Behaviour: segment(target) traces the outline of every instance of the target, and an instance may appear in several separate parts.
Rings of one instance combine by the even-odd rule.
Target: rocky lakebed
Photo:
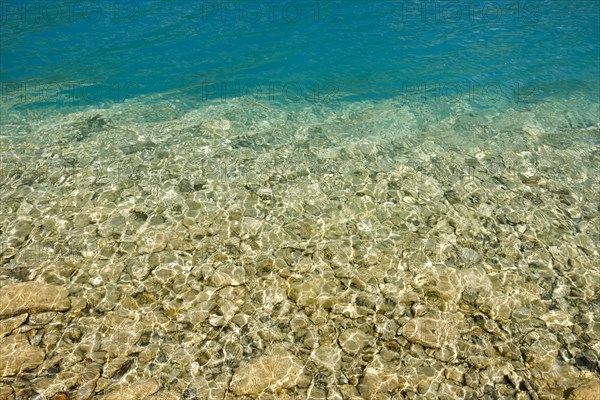
[[[539,122],[532,114],[503,115],[485,125],[467,115],[420,126],[406,109],[384,110],[365,107],[318,115],[311,109],[294,114],[250,103],[216,106],[180,114],[167,107],[146,110],[143,122],[132,117],[125,105],[46,119],[39,123],[15,120],[3,126],[0,229],[0,399],[111,399],[313,399],[439,399],[600,400],[600,311],[598,127]],[[472,126],[473,139],[454,143],[452,137]]]

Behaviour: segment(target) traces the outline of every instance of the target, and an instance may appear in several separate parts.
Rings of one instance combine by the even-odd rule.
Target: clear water
[[[293,102],[302,100],[322,103],[368,101],[399,98],[411,103],[425,101],[441,114],[447,104],[463,101],[479,113],[499,111],[528,104],[576,99],[583,111],[596,111],[600,87],[598,1],[466,2],[376,1],[366,5],[356,0],[316,2],[256,2],[158,1],[85,3],[2,1],[2,62],[3,99],[10,105],[15,96],[30,106],[103,106],[149,94],[198,104],[212,98],[234,98],[248,94],[272,100]]]
[[[127,2],[0,1],[0,288],[34,280],[67,288],[72,308],[3,322],[3,335],[27,333],[30,345],[44,351],[46,361],[15,377],[0,359],[0,398],[90,398],[108,393],[124,399],[126,389],[157,393],[154,398],[243,398],[265,390],[264,398],[366,398],[433,399],[482,398],[555,399],[597,383],[600,354],[599,179],[600,111],[600,2],[591,0],[471,1],[238,1],[146,0]],[[242,383],[247,366],[291,364],[289,377],[250,368],[259,388]]]

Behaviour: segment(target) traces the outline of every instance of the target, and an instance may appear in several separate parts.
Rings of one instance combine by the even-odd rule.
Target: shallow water
[[[598,390],[600,348],[598,178],[600,131],[598,3],[592,2],[471,3],[384,2],[256,3],[169,2],[168,12],[156,1],[115,5],[2,3],[1,206],[0,347],[8,356],[0,360],[0,399],[100,398],[423,399],[575,399]],[[272,10],[254,21],[251,10]],[[292,8],[304,10],[297,22],[291,16]],[[29,286],[31,280],[52,286]]]

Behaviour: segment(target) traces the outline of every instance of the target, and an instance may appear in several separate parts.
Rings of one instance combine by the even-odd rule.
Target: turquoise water
[[[587,0],[475,1],[199,1],[187,0],[97,1],[0,1],[0,399],[428,399],[580,399],[600,391],[600,212],[600,2]]]
[[[147,95],[158,95],[197,104],[212,98],[233,98],[249,95],[278,101],[347,102],[401,98],[409,103],[421,101],[443,109],[443,104],[464,100],[478,112],[576,98],[583,109],[597,105],[600,87],[598,1],[507,1],[482,2],[390,1],[363,3],[359,1],[281,2],[144,1],[119,3],[2,1],[2,62],[3,99],[10,105],[16,95],[27,107],[80,106],[102,106]]]

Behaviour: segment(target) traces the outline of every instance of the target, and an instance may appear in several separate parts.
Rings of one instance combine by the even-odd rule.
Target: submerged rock
[[[365,373],[361,382],[358,386],[359,391],[364,399],[374,399],[389,391],[395,390],[398,386],[399,382],[397,374],[392,371],[385,371],[371,366],[365,367]]]
[[[343,350],[347,353],[351,355],[357,354],[364,348],[370,345],[373,340],[369,335],[359,329],[354,328],[346,330],[340,335],[339,339],[339,343]]]
[[[236,286],[244,284],[246,280],[246,276],[244,268],[241,266],[230,264],[226,264],[218,267],[215,272],[211,276],[209,281],[213,286],[217,287],[232,286]]]
[[[416,318],[409,321],[401,328],[402,335],[410,342],[422,345],[426,347],[435,348],[440,348],[451,338],[456,335],[456,329],[452,322],[444,319],[424,318]]]
[[[291,354],[287,353],[282,355],[264,356],[258,358],[243,366],[236,371],[231,381],[230,388],[234,394],[239,396],[248,395],[257,395],[264,391],[272,391],[289,388],[296,386],[302,374],[303,369],[298,359]]]
[[[140,152],[146,150],[151,150],[158,146],[157,145],[157,144],[150,140],[145,140],[147,141],[142,141],[122,147],[122,150],[125,155],[128,155]]]
[[[329,309],[338,302],[338,300],[335,295],[335,283],[321,278],[314,278],[292,284],[288,294],[289,298],[300,306],[312,306],[317,305]]]
[[[15,329],[24,323],[28,319],[28,314],[25,313],[14,317],[3,320],[0,320],[0,338],[8,335]]]
[[[37,282],[26,282],[6,286],[0,289],[0,316],[7,316],[25,312],[33,313],[37,313],[45,311],[64,311],[70,309],[70,303],[67,289],[58,286]]]
[[[102,396],[102,400],[142,400],[147,398],[155,393],[160,389],[160,385],[155,379],[150,380],[139,382],[133,385],[126,388],[109,394],[103,397]]]
[[[312,360],[321,367],[334,371],[338,370],[340,365],[341,359],[342,354],[340,349],[336,347],[328,346],[321,346],[316,349],[314,349],[311,355]]]
[[[24,334],[20,334],[0,339],[0,376],[13,376],[23,371],[34,369],[41,364],[44,360],[45,355],[43,350],[31,345]]]
[[[573,389],[568,398],[568,400],[600,400],[600,380],[591,380]]]

